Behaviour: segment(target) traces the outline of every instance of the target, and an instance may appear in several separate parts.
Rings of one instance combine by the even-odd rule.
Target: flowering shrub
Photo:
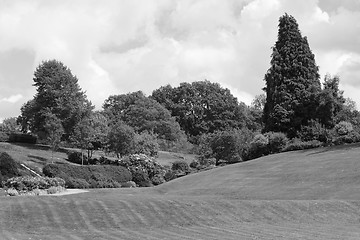
[[[123,158],[117,162],[117,164],[126,168],[130,171],[133,177],[133,181],[140,185],[147,185],[149,184],[144,184],[149,178],[153,185],[154,184],[157,185],[163,182],[164,176],[166,171],[164,167],[160,164],[155,161],[151,158],[144,154],[132,154]]]
[[[32,191],[36,189],[48,189],[52,187],[65,187],[65,182],[63,179],[59,178],[39,177],[23,176],[21,177],[16,177],[8,179],[4,184],[5,187],[10,189],[14,189],[18,191]]]

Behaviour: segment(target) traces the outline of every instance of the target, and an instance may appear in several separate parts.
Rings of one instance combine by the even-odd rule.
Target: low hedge
[[[67,188],[92,188],[115,187],[121,187],[121,183],[130,181],[132,177],[131,173],[126,168],[121,166],[105,165],[93,165],[81,166],[69,164],[48,164],[43,168],[43,172],[45,176],[52,177],[59,177],[65,180]]]

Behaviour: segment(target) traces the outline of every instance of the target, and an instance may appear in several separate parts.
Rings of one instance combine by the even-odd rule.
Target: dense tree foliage
[[[52,153],[52,161],[53,159],[53,155],[55,150],[57,150],[61,141],[61,138],[64,132],[60,119],[56,117],[56,115],[49,112],[45,114],[45,124],[44,126],[46,138],[51,147]]]
[[[266,85],[265,89],[266,93],[266,102],[264,110],[264,117],[265,131],[283,132],[293,138],[303,125],[307,125],[308,121],[315,118],[316,111],[318,104],[316,100],[321,88],[319,79],[318,66],[316,65],[314,56],[311,51],[306,37],[302,37],[295,18],[286,14],[279,19],[278,39],[273,48],[271,66],[265,76]]]
[[[89,114],[93,108],[92,104],[87,99],[84,92],[80,88],[78,84],[78,80],[72,73],[63,63],[56,60],[49,60],[41,63],[35,71],[33,79],[37,92],[33,99],[27,102],[21,109],[21,115],[18,120],[21,122],[23,131],[31,130],[34,133],[44,132],[45,115],[49,112],[53,114],[60,120],[64,130],[64,138],[67,139],[73,134],[73,131],[78,122],[85,116]]]
[[[183,133],[182,132],[179,125],[166,108],[153,99],[147,97],[140,91],[131,93],[111,96],[105,101],[103,106],[104,110],[104,114],[108,117],[110,121],[116,121],[120,120],[135,130],[135,132],[140,133],[145,131],[156,134],[159,139],[164,139],[170,141],[175,141],[179,139]]]
[[[236,98],[232,95],[228,89],[223,88],[217,83],[212,83],[208,81],[197,81],[199,82],[187,83],[181,83],[179,87],[174,88],[169,85],[161,87],[153,92],[151,97],[163,105],[171,111],[172,116],[175,116],[181,127],[189,137],[199,136],[202,134],[216,131],[235,128],[240,128],[244,126],[248,123],[247,114],[247,106],[244,104],[239,104]]]
[[[327,128],[331,128],[335,126],[336,122],[336,118],[339,113],[343,110],[346,99],[343,96],[343,91],[339,91],[339,82],[340,80],[338,76],[332,77],[330,75],[326,75],[324,81],[323,85],[323,89],[319,96],[320,102],[318,113],[319,118],[320,122],[326,126]]]

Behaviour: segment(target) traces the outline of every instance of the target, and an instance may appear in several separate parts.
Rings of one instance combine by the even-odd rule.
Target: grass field
[[[121,189],[95,189],[81,194],[58,196],[40,196],[0,197],[0,239],[161,239],[307,239],[360,239],[360,144],[283,153],[186,176],[153,188]]]

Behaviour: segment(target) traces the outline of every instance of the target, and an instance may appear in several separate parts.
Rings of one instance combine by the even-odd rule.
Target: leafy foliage
[[[123,122],[122,121],[118,121],[111,126],[111,129],[109,133],[108,140],[109,145],[108,148],[116,153],[117,155],[122,156],[132,153],[132,151],[134,144],[135,133],[134,129]]]
[[[243,104],[239,104],[236,98],[232,95],[228,89],[224,89],[217,83],[212,83],[208,81],[197,81],[199,82],[187,83],[181,83],[179,87],[173,88],[169,85],[160,88],[154,91],[153,92],[151,97],[163,105],[171,111],[172,116],[175,116],[181,127],[189,137],[197,137],[205,133],[211,133],[216,131],[220,131],[232,128],[240,128],[247,125],[247,107]]]
[[[187,162],[180,160],[173,162],[171,168],[174,171],[180,171],[185,173],[186,174],[190,173],[191,171],[189,165],[188,166]]]
[[[41,63],[36,70],[34,74],[34,85],[37,89],[37,92],[33,99],[27,102],[21,109],[21,115],[18,119],[22,126],[23,131],[29,130],[35,133],[43,132],[45,131],[44,127],[47,113],[52,113],[60,120],[65,133],[63,137],[67,140],[73,133],[74,128],[82,117],[88,114],[94,108],[88,100],[87,100],[84,92],[82,92],[78,84],[78,80],[64,64],[55,60],[49,60]]]
[[[310,49],[306,37],[302,37],[295,18],[286,14],[279,19],[279,24],[278,39],[273,48],[271,66],[265,76],[266,85],[265,89],[266,93],[266,101],[264,111],[264,115],[265,131],[285,132],[289,137],[294,137],[301,127],[307,125],[308,121],[316,118],[315,114],[318,106],[317,97],[321,89],[319,78],[318,67],[315,62],[315,58]]]
[[[244,157],[249,146],[250,141],[253,137],[253,133],[248,129],[244,129],[238,130],[235,129],[230,131],[221,131],[206,135],[203,135],[200,140],[199,154],[203,159],[216,158],[216,166],[220,160],[227,161],[225,162],[232,163],[242,161]]]
[[[52,187],[65,187],[65,182],[63,179],[55,177],[56,178],[42,177],[20,176],[22,177],[14,177],[7,180],[4,185],[7,188],[13,188],[19,191],[31,191],[35,189],[48,189]]]
[[[123,158],[117,162],[117,164],[126,168],[130,171],[133,177],[133,181],[140,186],[148,186],[147,182],[149,178],[151,183],[156,185],[160,183],[159,182],[163,183],[164,181],[165,169],[162,165],[158,163],[144,154],[132,154]]]
[[[178,140],[183,135],[179,125],[166,108],[154,100],[145,96],[141,91],[133,92],[134,93],[110,96],[105,102],[103,106],[105,115],[108,116],[109,120],[112,122],[121,120],[123,122],[127,125],[133,128],[135,132],[140,133],[144,132],[144,131],[156,134],[157,138],[172,141]]]

